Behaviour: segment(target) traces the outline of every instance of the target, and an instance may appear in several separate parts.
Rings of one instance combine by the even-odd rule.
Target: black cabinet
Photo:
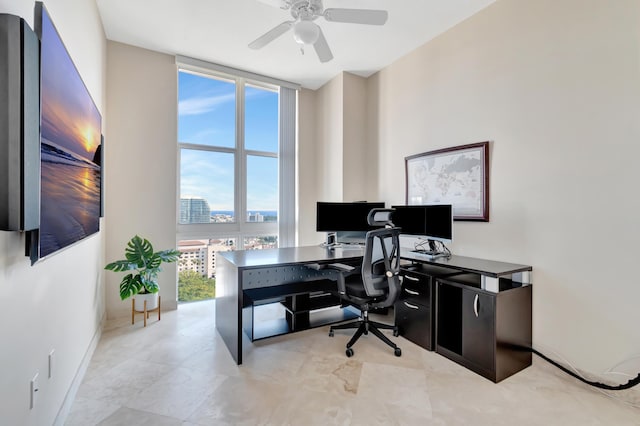
[[[462,353],[465,358],[472,361],[480,368],[488,371],[492,370],[495,357],[495,350],[494,339],[495,331],[494,326],[495,304],[496,298],[492,295],[485,294],[471,289],[462,289]]]
[[[429,265],[412,265],[401,269],[402,283],[401,295],[395,305],[395,323],[398,328],[400,335],[422,347],[428,350],[434,350],[435,346],[435,278],[454,275],[461,272],[453,269]]]
[[[497,382],[531,365],[531,305],[532,287],[503,278],[499,278],[499,292],[489,292],[481,288],[481,277],[476,274],[460,274],[455,276],[437,279],[436,288],[437,312],[437,334],[436,351],[491,380]]]

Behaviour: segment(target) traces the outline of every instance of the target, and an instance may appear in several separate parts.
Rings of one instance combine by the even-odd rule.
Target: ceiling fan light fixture
[[[318,40],[320,31],[319,27],[316,24],[309,20],[302,20],[294,25],[293,32],[294,38],[297,43],[302,44],[314,44]]]
[[[311,45],[315,51],[321,63],[327,62],[333,59],[333,55],[321,27],[315,23],[316,19],[321,18],[328,22],[361,24],[368,25],[384,25],[388,18],[388,12],[384,10],[362,9],[332,8],[324,9],[322,0],[258,0],[272,5],[277,5],[285,10],[289,10],[293,20],[284,21],[250,43],[248,47],[255,50],[260,49],[277,39],[290,30],[293,32],[294,40],[298,43],[300,51],[304,55],[305,45]]]

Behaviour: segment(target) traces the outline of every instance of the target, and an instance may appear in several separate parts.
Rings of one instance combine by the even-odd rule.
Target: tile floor
[[[179,310],[164,313],[160,322],[152,318],[144,329],[141,319],[133,326],[124,318],[108,322],[65,424],[69,426],[112,425],[476,425],[640,425],[640,409],[611,398],[579,382],[537,357],[529,368],[497,384],[491,382],[433,352],[427,351],[400,337],[395,339],[404,352],[400,358],[394,356],[392,350],[373,337],[365,336],[356,344],[354,357],[347,358],[343,351],[350,332],[337,332],[334,338],[327,337],[328,326],[246,344],[244,365],[236,366],[214,327],[214,301],[179,305]]]

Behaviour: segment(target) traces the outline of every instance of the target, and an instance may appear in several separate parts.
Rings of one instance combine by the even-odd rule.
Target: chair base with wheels
[[[357,329],[353,336],[346,345],[346,352],[347,357],[353,356],[354,352],[352,347],[363,334],[367,336],[369,331],[389,346],[394,349],[395,356],[401,356],[401,349],[379,330],[384,329],[393,330],[393,334],[396,338],[398,335],[398,327],[394,325],[380,323],[375,321],[369,320],[368,315],[368,311],[362,311],[361,319],[347,323],[331,326],[329,332],[330,337],[334,337],[334,330],[349,329]]]

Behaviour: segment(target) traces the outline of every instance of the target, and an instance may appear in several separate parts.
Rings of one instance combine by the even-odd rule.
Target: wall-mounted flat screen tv
[[[35,28],[41,42],[41,191],[40,228],[28,238],[28,253],[34,262],[89,236],[99,231],[99,222],[101,210],[101,174],[102,168],[101,115],[75,66],[46,9],[41,2],[36,2]]]

